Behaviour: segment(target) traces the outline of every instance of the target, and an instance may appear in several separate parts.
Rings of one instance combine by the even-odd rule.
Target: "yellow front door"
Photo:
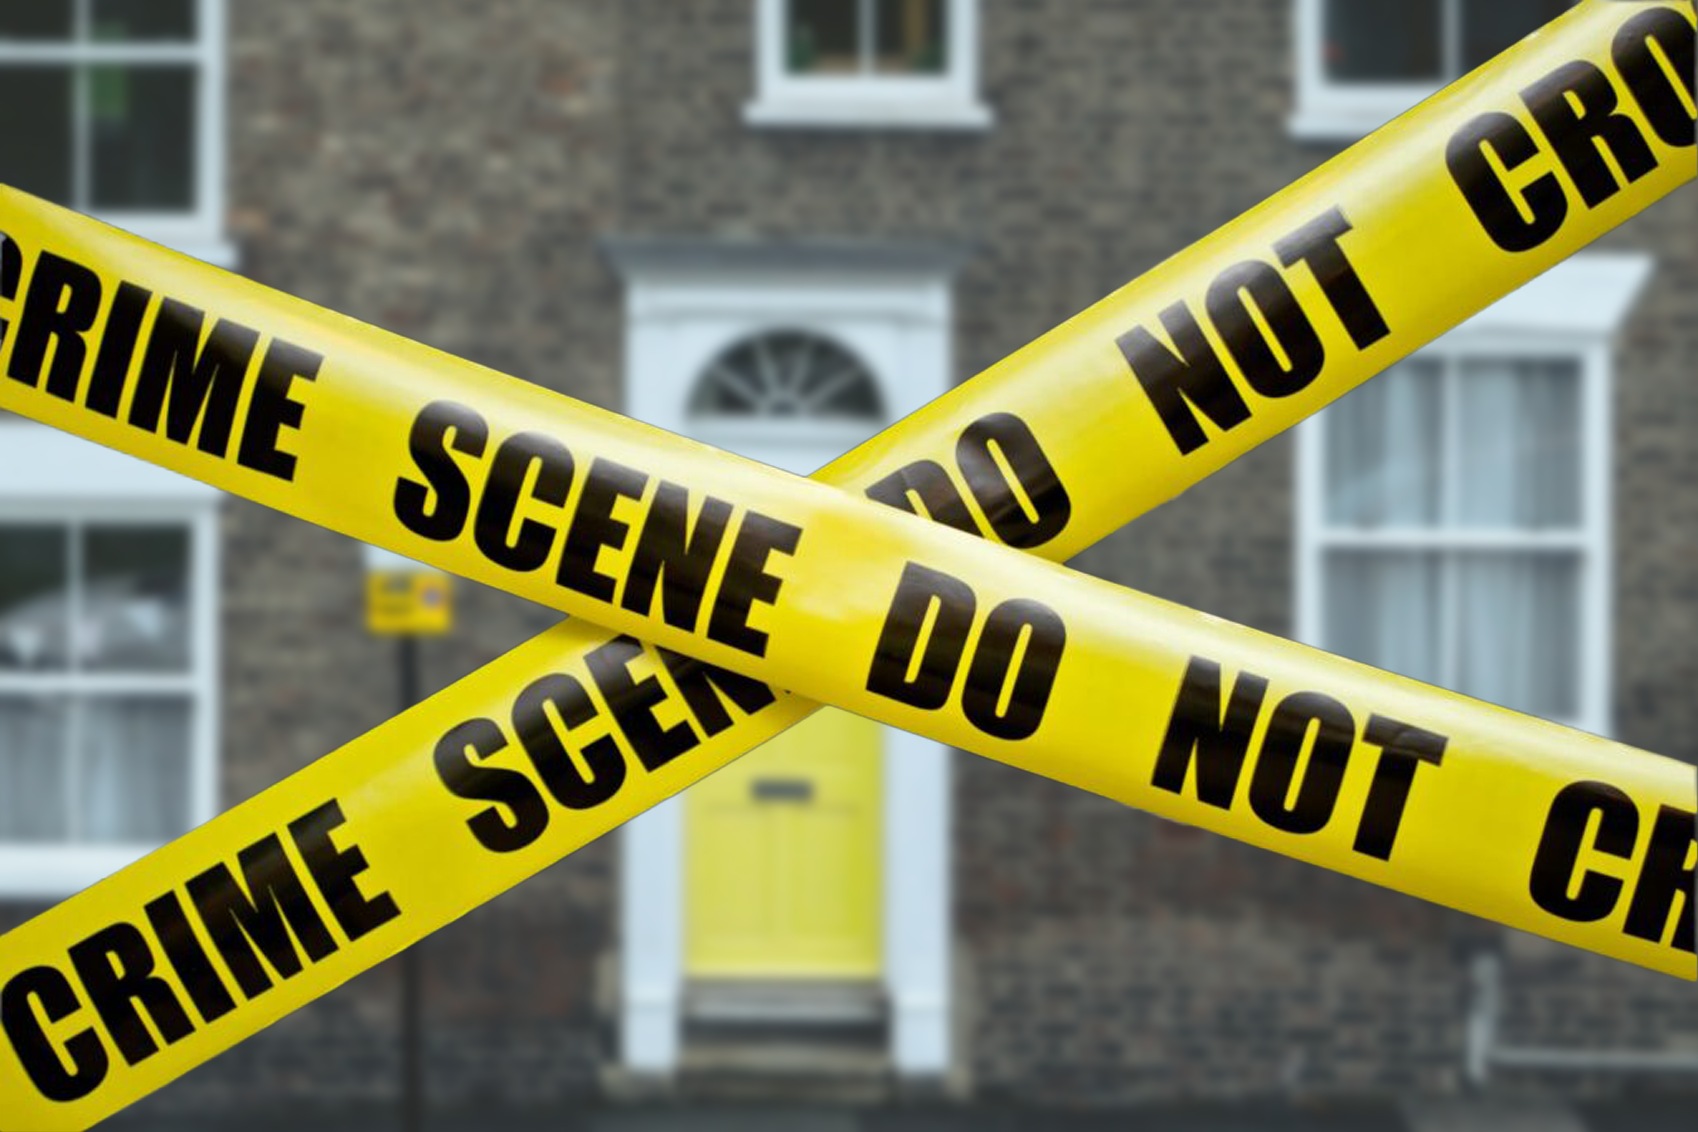
[[[871,978],[880,974],[881,833],[881,727],[838,709],[826,708],[691,788],[686,795],[686,969],[693,978]]]

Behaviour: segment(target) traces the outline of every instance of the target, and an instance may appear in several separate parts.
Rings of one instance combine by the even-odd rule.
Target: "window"
[[[1353,392],[1324,414],[1316,556],[1320,642],[1330,651],[1545,718],[1596,726],[1597,706],[1584,702],[1582,662],[1589,549],[1594,545],[1584,512],[1583,359],[1571,356],[1436,351],[1407,360]]]
[[[0,181],[100,218],[202,258],[228,264],[232,253],[221,245],[223,72],[221,0],[35,0],[0,5],[0,105],[30,110],[7,115],[6,144],[0,147]]]
[[[1298,428],[1297,524],[1297,630],[1301,640],[1358,660],[1603,735],[1611,730],[1611,345],[1655,266],[1648,255],[1588,252],[1571,258],[1509,295],[1433,345],[1373,378]]]
[[[209,508],[133,503],[100,507],[9,503],[0,508],[0,895],[54,897],[79,889],[210,817],[212,812],[215,663],[213,514]]]
[[[1297,0],[1298,110],[1292,128],[1300,137],[1353,138],[1366,134],[1562,14],[1576,0]]]
[[[934,75],[946,72],[948,52],[947,35],[948,7],[943,0],[787,0],[785,70],[792,76],[821,75]]]
[[[793,421],[799,418],[864,420],[879,424],[885,417],[877,381],[857,357],[830,340],[808,332],[765,333],[733,346],[711,362],[691,397],[690,414],[695,421],[710,422],[717,418],[748,418]]]
[[[1514,709],[1600,733],[1608,730],[1607,554],[1605,349],[1507,339],[1444,342],[1398,364],[1344,397],[1305,427],[1300,513],[1302,636],[1326,650]]]
[[[757,99],[746,108],[746,119],[754,125],[867,127],[980,128],[990,125],[990,113],[977,101],[977,0],[757,0]]]
[[[858,354],[829,332],[839,329],[853,334],[862,329],[847,320],[819,332],[792,328],[752,328],[713,353],[688,392],[686,406],[687,435],[804,474],[817,470],[824,453],[844,453],[854,448],[889,422],[884,385]],[[874,344],[877,334],[862,336],[862,345]]]

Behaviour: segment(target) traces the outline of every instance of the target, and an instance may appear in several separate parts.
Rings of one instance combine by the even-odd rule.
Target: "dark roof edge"
[[[901,242],[820,239],[744,240],[641,236],[606,236],[598,240],[598,247],[616,271],[627,280],[646,274],[680,272],[725,274],[771,272],[818,273],[822,275],[887,274],[953,276],[973,254],[974,248],[964,243],[907,241]]]

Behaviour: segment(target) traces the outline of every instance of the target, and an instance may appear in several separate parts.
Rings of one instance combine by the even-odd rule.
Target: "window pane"
[[[165,841],[188,829],[190,722],[191,714],[189,697],[93,697],[81,703],[78,826],[81,841],[97,843]]]
[[[1462,47],[1464,64],[1467,69],[1473,69],[1555,18],[1572,5],[1570,0],[1465,0],[1463,7]]]
[[[1342,398],[1324,414],[1327,524],[1337,527],[1430,527],[1440,522],[1441,490],[1441,371],[1438,364],[1428,359],[1413,359],[1398,364]]]
[[[1460,373],[1459,522],[1465,527],[1574,528],[1580,523],[1581,438],[1579,365],[1569,361],[1484,360],[1465,363]]]
[[[1580,709],[1577,695],[1580,565],[1577,555],[1492,553],[1461,556],[1458,561],[1458,691],[1523,712],[1554,719],[1573,719]]]
[[[710,364],[692,393],[689,412],[697,424],[715,417],[746,417],[829,420],[852,419],[879,421],[884,418],[883,400],[875,378],[854,354],[830,340],[806,332],[776,332],[745,339],[722,353]]]
[[[41,197],[66,205],[72,202],[72,70],[66,66],[0,66],[0,107],[12,108],[27,107],[28,113],[7,112],[4,144],[0,144],[0,181]]]
[[[90,671],[186,671],[189,665],[190,616],[189,533],[185,527],[89,527],[84,540],[84,583],[78,635],[79,661]]]
[[[62,670],[66,667],[68,610],[68,559],[67,532],[62,526],[0,526],[0,671]]]
[[[62,841],[67,838],[66,773],[65,744],[67,705],[64,697],[0,696],[0,842]]]
[[[73,12],[71,0],[5,0],[0,6],[0,40],[69,40],[73,29]]]
[[[93,0],[92,15],[92,32],[94,40],[103,42],[174,41],[192,41],[195,37],[195,0]]]
[[[1336,551],[1326,554],[1322,581],[1324,617],[1322,646],[1343,656],[1430,683],[1442,680],[1440,601],[1441,558],[1432,552],[1382,552]]]
[[[1442,0],[1326,0],[1323,59],[1328,76],[1338,82],[1379,83],[1436,81],[1442,77]]]
[[[878,0],[876,11],[876,48],[875,69],[880,73],[923,74],[941,74],[947,66],[946,51],[947,36],[945,0]]]
[[[788,20],[788,65],[791,72],[807,74],[846,74],[860,72],[860,0],[789,0]]]
[[[181,211],[194,207],[195,69],[187,66],[98,66],[89,70],[92,149],[92,204],[98,208]]]

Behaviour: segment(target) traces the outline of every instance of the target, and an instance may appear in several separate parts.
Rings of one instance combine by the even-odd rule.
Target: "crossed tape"
[[[1698,979],[1692,932],[1695,782],[1689,766],[1390,675],[1076,574],[1053,565],[1342,394],[1696,175],[1691,4],[1589,2],[1224,228],[805,481],[457,360],[192,261],[1,187],[0,405],[333,529],[580,615],[0,939],[0,1126],[85,1128],[693,782],[814,710],[801,694],[1238,839],[1685,979]]]

